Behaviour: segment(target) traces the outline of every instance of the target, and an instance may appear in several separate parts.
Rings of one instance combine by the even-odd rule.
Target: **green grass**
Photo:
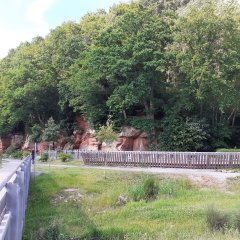
[[[56,165],[67,165],[80,166],[84,166],[84,164],[82,160],[72,160],[65,162],[63,162],[59,159],[55,160],[49,160],[46,162],[37,161],[37,163],[36,161],[37,165],[45,164]]]
[[[237,148],[229,149],[224,148],[220,149],[217,149],[216,152],[240,152],[240,149],[235,149]]]
[[[208,206],[212,204],[223,210],[234,210],[240,208],[240,182],[237,178],[235,181],[230,182],[232,194],[217,191],[214,189],[201,190],[197,186],[193,186],[187,179],[167,179],[160,176],[155,176],[159,186],[159,192],[156,200],[148,202],[143,200],[136,202],[131,200],[124,206],[119,206],[116,204],[120,195],[131,197],[131,192],[144,182],[149,176],[146,174],[137,174],[131,173],[106,171],[107,178],[104,177],[104,172],[100,170],[88,169],[54,169],[46,167],[39,167],[43,174],[31,182],[24,237],[23,240],[35,240],[38,233],[50,226],[57,225],[63,235],[74,237],[77,236],[81,239],[131,239],[135,240],[154,239],[240,239],[240,234],[232,229],[224,233],[216,232],[210,232],[206,223],[206,211]],[[81,200],[76,202],[72,201],[67,202],[61,201],[54,204],[52,200],[66,188],[77,188],[82,196]]]

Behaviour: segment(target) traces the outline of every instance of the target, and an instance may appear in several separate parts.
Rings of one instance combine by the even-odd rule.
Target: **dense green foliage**
[[[154,200],[157,198],[159,190],[159,186],[156,180],[157,179],[150,177],[152,178],[148,178],[141,182],[131,188],[130,188],[129,192],[130,196],[133,200],[134,201],[138,201],[142,200],[149,201]]]
[[[73,156],[71,154],[61,153],[60,153],[58,157],[62,162],[66,162],[69,161],[73,159]]]
[[[107,144],[109,144],[115,141],[115,139],[116,141],[118,136],[117,133],[114,131],[113,126],[114,128],[112,121],[109,119],[108,118],[106,125],[107,126],[101,126],[99,130],[98,130],[96,134],[96,138],[99,142],[103,143],[104,142]]]
[[[0,137],[13,133],[31,133],[35,142],[39,141],[38,126],[42,129],[50,117],[60,124],[62,133],[69,137],[74,130],[73,123],[76,115],[82,114],[94,128],[105,123],[109,114],[113,116],[114,126],[119,127],[129,124],[147,132],[156,149],[168,150],[203,151],[224,147],[238,147],[240,143],[240,40],[240,6],[232,1],[210,0],[205,1],[175,0],[164,1],[154,0],[139,0],[113,6],[108,13],[102,10],[85,15],[79,23],[69,22],[63,24],[50,32],[46,38],[37,37],[30,42],[23,43],[17,48],[10,51],[7,57],[0,61]]]

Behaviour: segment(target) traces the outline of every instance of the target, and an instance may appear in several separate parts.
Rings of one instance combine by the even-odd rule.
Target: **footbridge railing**
[[[31,172],[31,158],[27,157],[24,161],[10,161],[2,166],[0,169],[0,240],[21,240],[25,219],[25,213],[27,201],[29,185],[30,176]]]

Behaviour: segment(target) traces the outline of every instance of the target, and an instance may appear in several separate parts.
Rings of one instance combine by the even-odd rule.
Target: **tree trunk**
[[[127,115],[125,110],[123,110],[123,113],[124,119],[127,119]]]
[[[234,127],[235,123],[236,115],[236,111],[234,111],[234,113],[232,121],[232,127]]]

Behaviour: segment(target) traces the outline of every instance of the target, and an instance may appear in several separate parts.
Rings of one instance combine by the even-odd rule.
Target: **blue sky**
[[[79,22],[81,17],[88,12],[92,12],[102,8],[107,10],[115,3],[124,2],[128,2],[128,0],[0,0],[0,58],[5,57],[10,49],[14,48],[24,41],[31,41],[32,38],[38,35],[43,36],[49,33],[49,30],[54,28],[62,23],[62,22],[72,20]]]

